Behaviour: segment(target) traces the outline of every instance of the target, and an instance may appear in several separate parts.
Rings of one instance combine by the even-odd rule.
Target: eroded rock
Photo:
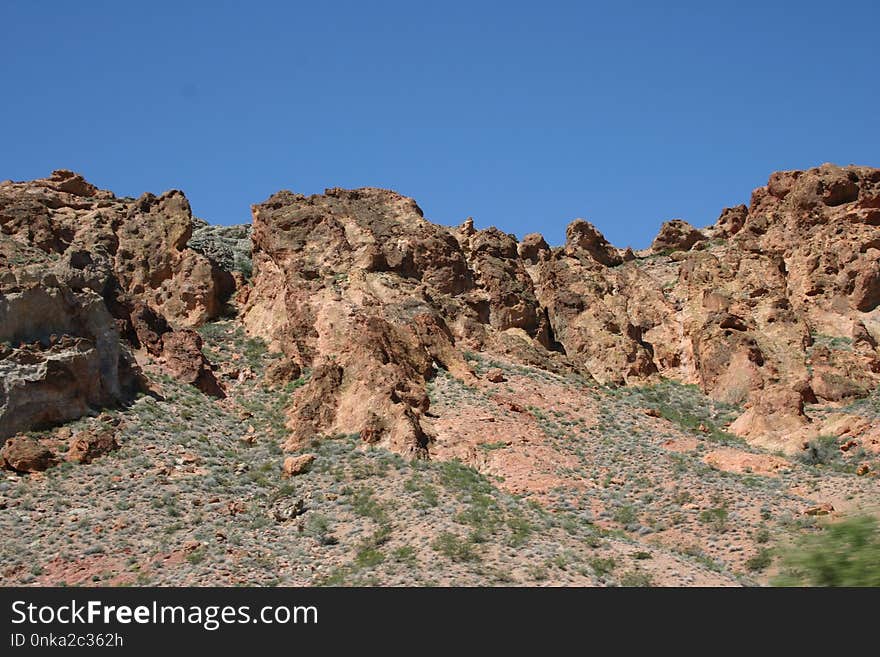
[[[36,440],[27,436],[19,435],[7,439],[0,451],[0,458],[5,468],[22,473],[30,473],[43,471],[54,465],[57,460],[53,452]]]
[[[91,463],[94,459],[120,448],[116,436],[118,431],[113,427],[100,427],[93,430],[86,430],[78,432],[71,437],[67,454],[67,460],[75,463],[86,464]]]

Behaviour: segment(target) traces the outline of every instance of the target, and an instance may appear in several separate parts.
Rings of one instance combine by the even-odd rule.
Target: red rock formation
[[[111,192],[98,189],[73,172],[59,169],[46,179],[20,183],[0,182],[0,233],[41,250],[53,259],[53,269],[60,281],[77,290],[88,288],[104,296],[112,295],[115,289],[144,302],[175,325],[194,326],[216,316],[233,288],[231,274],[222,271],[203,255],[185,247],[192,232],[192,216],[189,204],[182,192],[174,190],[159,196],[145,194],[136,200],[117,198]]]
[[[318,435],[346,432],[409,454],[424,454],[430,441],[426,383],[440,368],[467,382],[474,380],[463,349],[484,350],[552,370],[576,370],[607,384],[635,384],[665,377],[696,384],[714,398],[742,405],[745,412],[732,429],[754,440],[804,433],[811,425],[804,403],[847,401],[873,390],[880,379],[880,264],[880,169],[825,165],[806,171],[777,172],[743,205],[725,209],[713,226],[698,230],[678,219],[664,224],[650,250],[638,253],[613,247],[592,224],[578,218],[568,227],[566,245],[552,249],[537,233],[521,241],[494,228],[476,231],[471,218],[455,230],[429,223],[414,200],[380,189],[330,190],[312,197],[281,191],[253,208],[254,277],[238,297],[246,329],[285,355],[268,379],[285,382],[310,369],[308,383],[297,390],[290,403],[288,448],[297,449]],[[182,192],[121,200],[65,170],[45,180],[0,184],[0,282],[7,291],[0,303],[27,304],[27,294],[71,299],[63,311],[0,317],[5,332],[32,340],[55,331],[91,354],[73,377],[78,380],[97,367],[100,390],[112,390],[129,366],[118,337],[158,359],[172,372],[210,394],[224,394],[201,352],[199,335],[185,330],[216,315],[234,286],[231,277],[208,258],[186,247],[194,220]],[[71,409],[101,395],[72,382],[54,397],[58,407]],[[92,320],[88,330],[82,322],[97,298],[117,322]],[[16,346],[1,359],[18,371],[27,355]],[[7,432],[47,418],[7,426]]]
[[[426,221],[415,202],[389,191],[370,189],[347,191],[334,189],[310,198],[282,191],[254,208],[254,284],[244,311],[245,326],[302,366],[314,368],[308,383],[296,393],[291,407],[289,448],[296,448],[317,434],[360,433],[368,439],[411,454],[424,454],[429,440],[419,419],[428,406],[425,383],[438,366],[467,377],[471,375],[454,342],[465,338],[483,341],[489,324],[501,330],[515,325],[539,335],[541,316],[529,280],[517,258],[515,241],[493,230],[461,235],[462,245],[450,231]],[[466,250],[481,264],[472,268]]]
[[[43,471],[55,464],[57,458],[50,450],[35,440],[23,435],[19,435],[6,440],[0,452],[0,466],[20,473],[30,473]]]
[[[216,316],[233,289],[232,277],[205,257],[185,246],[193,229],[189,204],[181,192],[173,191],[157,197],[147,193],[137,200],[116,198],[110,191],[99,190],[74,172],[59,170],[44,180],[0,183],[0,339],[14,346],[25,342],[28,347],[6,349],[0,363],[4,376],[0,388],[0,438],[18,431],[75,419],[94,407],[117,405],[143,386],[138,367],[129,351],[129,345],[164,357],[174,372],[193,379],[193,383],[214,394],[221,394],[205,360],[188,333],[172,333],[172,327],[192,327]]]

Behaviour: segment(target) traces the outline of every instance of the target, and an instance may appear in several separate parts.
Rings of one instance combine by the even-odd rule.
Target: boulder
[[[283,463],[282,468],[283,475],[287,477],[293,477],[304,473],[308,471],[317,457],[313,454],[304,454],[296,456],[291,456],[286,458]]]
[[[187,329],[182,329],[177,331],[168,332],[162,336],[163,349],[162,353],[166,367],[173,376],[184,383],[192,385],[208,395],[223,399],[226,395],[216,378],[210,364],[201,351],[202,343],[201,337],[197,332]]]
[[[22,473],[30,473],[43,471],[55,464],[56,460],[55,456],[49,449],[30,437],[19,435],[6,440],[0,452],[0,460],[7,469]]]
[[[16,347],[5,350],[0,361],[0,439],[18,432],[65,422],[86,414],[91,408],[113,406],[128,400],[143,387],[138,368],[127,348],[121,343],[116,324],[99,296],[90,290],[75,292],[56,281],[51,285],[8,288],[0,294],[0,340]]]
[[[550,252],[550,248],[543,236],[539,233],[530,233],[525,236],[518,246],[518,254],[520,258],[528,264],[534,264],[547,258]]]
[[[576,219],[567,226],[566,235],[565,253],[570,256],[577,257],[587,257],[604,266],[616,266],[623,262],[622,256],[617,251],[594,225],[582,219]]]
[[[71,437],[67,454],[67,460],[75,463],[84,464],[91,463],[94,459],[120,448],[116,437],[117,429],[110,427],[103,427],[96,430],[86,430],[78,432]]]

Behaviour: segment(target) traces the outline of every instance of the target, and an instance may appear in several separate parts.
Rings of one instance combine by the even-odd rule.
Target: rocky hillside
[[[284,353],[296,369],[311,368],[314,375],[292,404],[289,449],[318,434],[355,433],[399,452],[429,453],[432,436],[423,426],[429,408],[424,387],[442,369],[469,383],[473,374],[463,350],[488,351],[547,368],[572,370],[603,385],[630,385],[668,379],[696,385],[711,398],[746,408],[730,429],[756,443],[792,451],[820,430],[804,410],[805,403],[846,401],[866,396],[880,379],[878,351],[880,288],[880,170],[826,165],[812,171],[773,174],[767,186],[754,191],[750,205],[725,209],[714,226],[700,231],[679,220],[665,223],[649,251],[639,254],[614,248],[588,221],[576,220],[568,226],[566,245],[551,249],[537,233],[518,240],[493,228],[477,232],[470,221],[453,231],[426,221],[415,201],[381,189],[333,190],[311,198],[282,191],[254,208],[254,281],[242,310],[247,330]]]
[[[9,476],[0,487],[0,524],[6,537],[0,580],[12,583],[104,582],[211,583],[449,583],[712,584],[765,582],[773,545],[814,529],[814,515],[877,509],[880,353],[880,169],[824,165],[813,170],[775,173],[744,205],[724,210],[714,225],[699,230],[680,220],[667,222],[646,251],[615,248],[587,220],[572,221],[564,246],[552,247],[537,233],[519,240],[494,228],[476,231],[470,219],[455,229],[431,223],[412,199],[381,189],[331,190],[313,197],[282,191],[253,207],[253,225],[218,227],[194,218],[181,191],[122,199],[63,169],[42,180],[0,183],[0,454]],[[60,516],[71,517],[66,551],[50,532]]]

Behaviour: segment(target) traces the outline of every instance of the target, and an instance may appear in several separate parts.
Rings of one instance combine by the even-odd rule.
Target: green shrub
[[[801,451],[797,456],[799,460],[808,465],[827,465],[840,458],[840,452],[838,448],[838,440],[836,436],[820,436],[808,442],[807,448]]]
[[[765,570],[772,562],[772,551],[767,548],[760,548],[757,553],[748,559],[745,564],[747,570],[754,572]]]
[[[384,562],[385,558],[384,554],[376,548],[365,546],[358,551],[355,560],[356,564],[361,567],[374,567]]]
[[[728,511],[726,506],[719,506],[719,507],[708,509],[701,511],[698,517],[700,522],[710,525],[710,527],[716,531],[721,532],[725,531],[728,515]]]
[[[204,560],[207,555],[207,551],[204,547],[200,547],[186,555],[186,560],[191,564],[195,565],[200,563]]]
[[[417,556],[415,548],[408,546],[403,546],[394,550],[392,554],[394,561],[411,566],[417,565]]]
[[[784,554],[782,561],[782,573],[773,583],[778,586],[880,587],[880,530],[877,519],[869,516],[852,518],[826,526],[820,534],[804,538]]]
[[[479,556],[474,550],[472,545],[467,541],[450,532],[444,531],[439,534],[432,544],[432,548],[436,551],[454,561],[461,562],[474,561],[479,560]]]
[[[321,545],[334,545],[338,543],[338,540],[331,532],[329,519],[324,515],[316,513],[310,513],[306,522],[306,530],[308,534],[316,538]]]
[[[474,469],[465,465],[458,461],[445,461],[440,467],[441,481],[446,488],[464,493],[482,493],[484,494],[492,492],[492,487],[480,473]]]
[[[651,575],[644,571],[637,569],[626,573],[620,578],[620,586],[627,587],[649,587],[653,586],[653,579]]]
[[[386,523],[388,519],[387,513],[381,503],[374,498],[372,490],[366,489],[361,489],[353,492],[352,507],[353,511],[358,515],[370,518],[379,523]]]
[[[621,394],[638,404],[650,407],[659,412],[663,418],[690,432],[705,432],[707,439],[726,444],[743,444],[743,440],[724,431],[720,427],[734,419],[741,411],[734,405],[721,403],[707,397],[695,385],[685,385],[671,381],[664,381],[658,384],[640,387],[626,388]]]
[[[513,514],[507,520],[507,524],[511,532],[508,542],[511,546],[516,547],[520,546],[526,543],[535,529],[528,519],[523,516],[518,514]]]
[[[601,577],[613,571],[616,565],[614,558],[592,558],[588,563],[598,577]]]
[[[404,483],[404,490],[410,492],[419,493],[421,498],[419,505],[423,508],[436,507],[439,502],[437,491],[432,485],[424,481],[419,476],[413,476]]]
[[[615,521],[623,525],[628,525],[638,521],[638,515],[633,507],[626,505],[618,508],[615,512],[613,518]]]

